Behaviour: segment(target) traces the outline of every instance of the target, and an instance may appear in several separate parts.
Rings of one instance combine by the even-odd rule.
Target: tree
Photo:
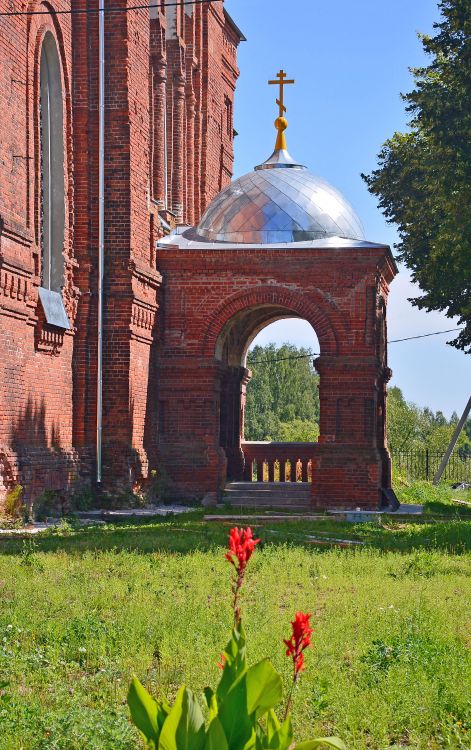
[[[388,401],[387,420],[388,442],[393,454],[400,450],[413,451],[428,449],[433,453],[444,454],[448,446],[458,420],[456,413],[448,421],[441,411],[433,412],[429,407],[421,408],[414,404],[405,401],[401,389],[397,387],[391,387],[388,391]],[[470,453],[471,443],[466,433],[463,430],[458,440],[457,449],[460,454]]]
[[[283,442],[317,442],[319,435],[319,427],[318,423],[311,420],[296,418],[289,422],[280,422],[278,431],[279,435],[279,440]]]
[[[318,433],[319,408],[318,377],[312,365],[312,358],[306,349],[287,344],[278,347],[274,343],[263,347],[257,345],[248,354],[247,365],[252,371],[252,378],[247,388],[247,399],[245,415],[245,440],[310,441],[315,440]]]
[[[471,0],[440,0],[441,22],[433,25],[438,33],[432,37],[420,35],[424,50],[432,58],[429,66],[410,69],[415,79],[415,89],[402,97],[407,104],[406,109],[411,115],[410,132],[394,134],[383,146],[378,158],[379,168],[370,175],[362,175],[370,192],[379,198],[379,204],[388,221],[398,225],[400,241],[397,245],[398,257],[412,273],[413,280],[417,281],[424,294],[410,302],[422,309],[445,311],[448,317],[458,316],[462,331],[451,343],[456,348],[471,352],[471,41]]]

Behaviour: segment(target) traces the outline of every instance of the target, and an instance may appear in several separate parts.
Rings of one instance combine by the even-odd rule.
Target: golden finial
[[[294,79],[286,79],[286,73],[281,69],[277,74],[277,80],[269,80],[267,84],[274,85],[279,85],[279,98],[276,99],[276,103],[279,107],[279,115],[274,124],[278,132],[276,141],[275,150],[285,150],[286,146],[285,131],[288,125],[288,123],[284,115],[286,108],[284,105],[284,85],[296,83]]]

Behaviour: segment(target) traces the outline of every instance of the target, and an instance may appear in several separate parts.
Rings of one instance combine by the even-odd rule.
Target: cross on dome
[[[276,75],[277,79],[268,81],[269,85],[279,85],[279,98],[276,99],[276,103],[279,108],[279,115],[274,124],[278,132],[275,148],[275,150],[286,150],[286,141],[284,132],[288,125],[288,123],[284,115],[286,108],[284,104],[284,86],[290,84],[294,84],[295,80],[286,78],[286,74],[282,68]]]
[[[269,158],[255,167],[254,171],[240,177],[232,182],[209,204],[196,229],[197,241],[203,241],[245,244],[268,244],[309,242],[334,238],[357,242],[364,241],[362,224],[347,200],[334,188],[291,157],[286,148],[284,132],[288,124],[283,114],[287,111],[284,102],[284,85],[295,83],[294,79],[287,79],[286,72],[280,69],[276,80],[269,80],[268,85],[278,85],[280,93],[276,101],[280,113],[274,123],[278,133],[275,149]]]

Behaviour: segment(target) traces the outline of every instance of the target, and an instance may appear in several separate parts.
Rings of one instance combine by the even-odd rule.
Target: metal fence
[[[407,477],[408,480],[425,480],[432,481],[440,465],[443,455],[442,453],[430,451],[427,449],[410,451],[402,450],[397,450],[390,448],[393,468],[399,473]],[[455,451],[451,456],[442,476],[442,480],[453,482],[471,482],[471,453],[461,454]]]

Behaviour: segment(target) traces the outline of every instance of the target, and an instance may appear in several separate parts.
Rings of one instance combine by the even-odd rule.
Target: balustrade
[[[312,482],[312,459],[316,443],[287,443],[266,441],[262,442],[245,441],[241,444],[245,459],[244,480],[256,482]]]

